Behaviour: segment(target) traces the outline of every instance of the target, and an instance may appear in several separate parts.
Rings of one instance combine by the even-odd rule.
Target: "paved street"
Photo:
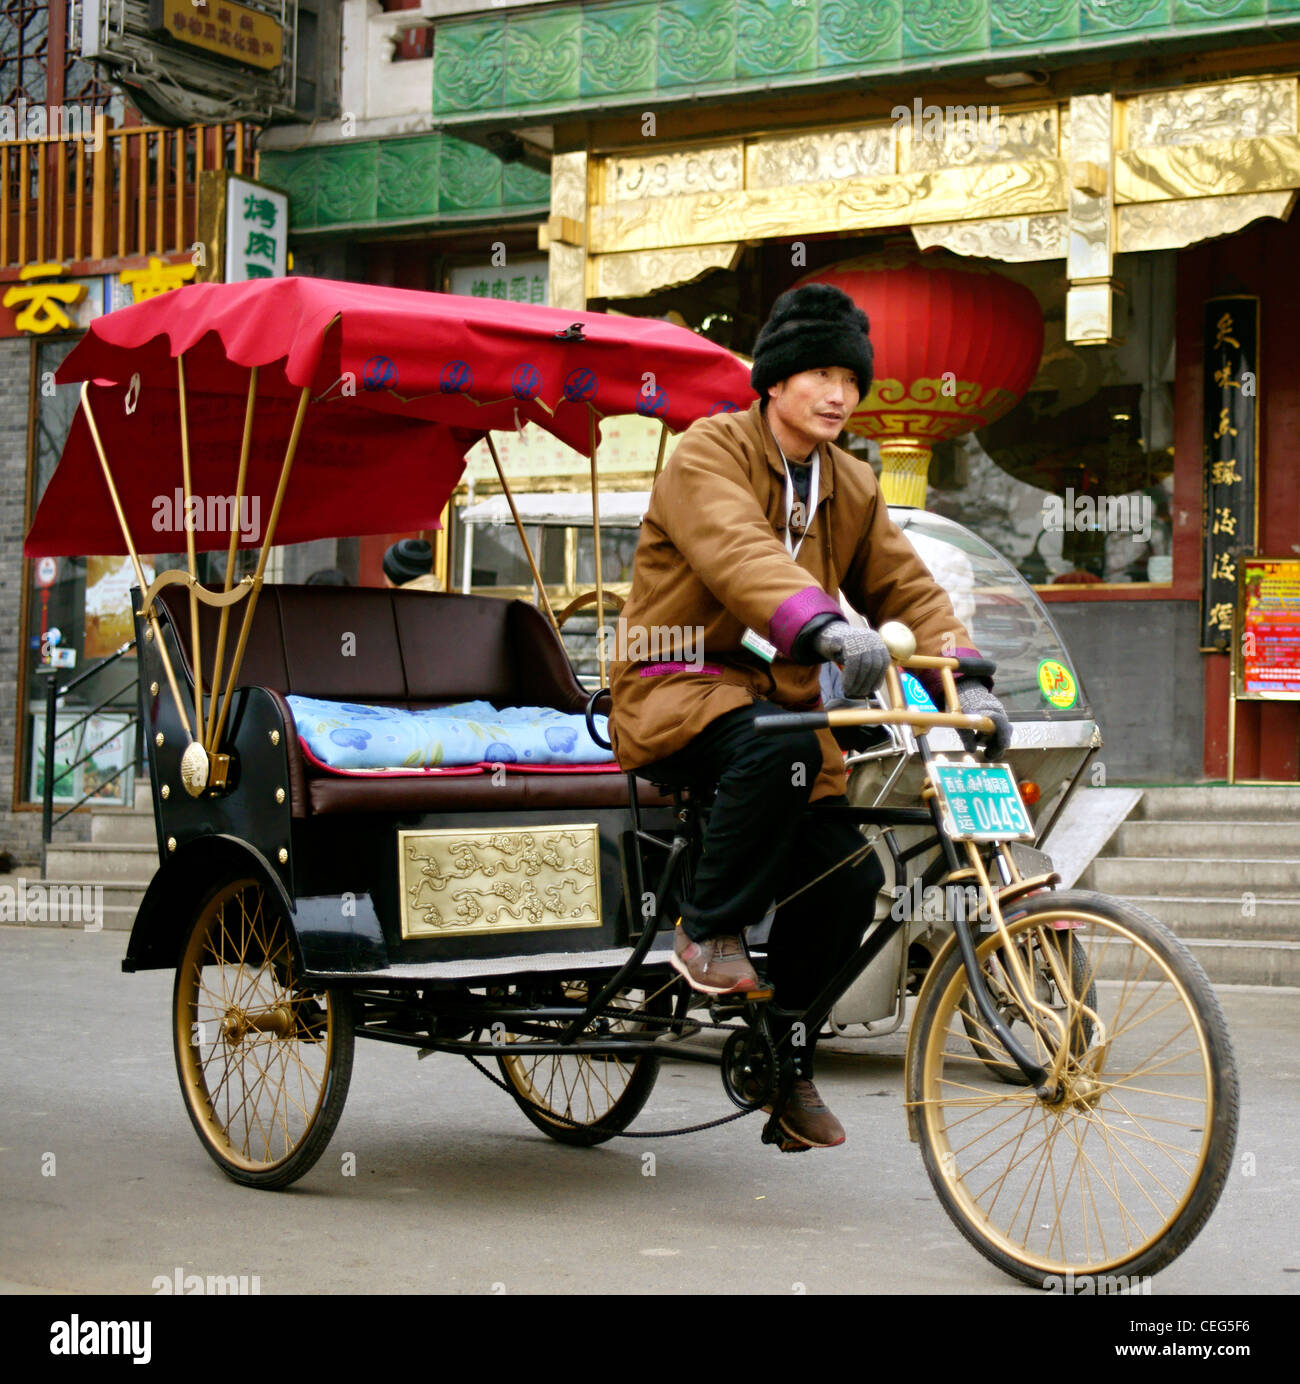
[[[757,1118],[676,1140],[619,1139],[594,1151],[562,1147],[536,1132],[510,1102],[459,1058],[416,1059],[411,1051],[359,1042],[351,1094],[335,1137],[318,1166],[287,1193],[259,1193],[230,1184],[202,1151],[183,1110],[174,1072],[169,1029],[171,974],[120,975],[124,934],[0,927],[0,1279],[7,1290],[150,1293],[156,1276],[257,1274],[261,1293],[576,1293],[717,1291],[847,1293],[1022,1293],[966,1245],[939,1207],[903,1125],[902,1038],[834,1045],[818,1075],[824,1092],[850,1132],[842,1149],[789,1158],[760,1145]],[[1153,1295],[1294,1293],[1300,1285],[1300,1009],[1295,991],[1229,990],[1222,995],[1242,1069],[1243,1109],[1235,1169],[1214,1218],[1189,1251],[1154,1281]],[[638,1123],[655,1130],[716,1117],[728,1109],[713,1068],[669,1064]],[[348,1153],[355,1154],[356,1176],[341,1175]]]

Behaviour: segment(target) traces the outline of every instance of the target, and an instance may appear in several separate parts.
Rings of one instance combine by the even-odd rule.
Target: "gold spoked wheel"
[[[1224,1186],[1235,1142],[1238,1096],[1234,1061],[1222,1011],[1202,970],[1184,946],[1153,917],[1119,900],[1079,891],[1025,899],[1005,914],[1013,944],[1031,949],[1053,968],[1054,1007],[1062,1026],[1036,1011],[1031,1022],[1022,1011],[1013,1031],[1043,1066],[1056,1071],[1058,1098],[1045,1103],[1030,1087],[1010,1087],[995,1069],[1011,1060],[975,1007],[959,954],[951,950],[924,993],[918,1011],[908,1083],[928,1174],[949,1216],[977,1249],[1006,1272],[1038,1287],[1063,1274],[1129,1276],[1155,1273],[1182,1252],[1208,1219]],[[999,964],[1000,937],[982,938],[976,950],[984,969],[1007,974]],[[1007,990],[994,997],[999,1010],[1017,1002]]]
[[[305,1173],[321,1155],[341,1115],[351,1074],[354,1038],[347,992],[311,989],[297,983],[287,921],[272,895],[257,880],[245,879],[219,887],[201,907],[191,927],[174,987],[174,1043],[178,1072],[187,1110],[205,1148],[228,1176],[243,1184],[273,1190],[287,1185]]]
[[[659,1058],[655,1055],[629,1055],[597,1050],[590,1054],[556,1055],[521,1053],[497,1059],[514,1098],[530,1121],[556,1141],[588,1147],[606,1141],[625,1129],[643,1108],[658,1074]],[[646,1032],[652,1037],[657,1028],[637,1021],[638,1013],[667,1014],[669,1006],[666,990],[656,995],[638,989],[618,992],[608,1008],[626,1011],[627,1017],[597,1020],[584,1034],[584,1040],[605,1034]],[[588,992],[586,980],[563,981],[552,999],[565,1005],[586,1004]],[[528,1036],[506,1035],[509,1042],[528,1042]],[[558,1034],[566,1025],[557,1022],[544,1025]]]

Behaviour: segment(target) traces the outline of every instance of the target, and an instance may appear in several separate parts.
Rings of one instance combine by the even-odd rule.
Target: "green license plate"
[[[1034,838],[1036,833],[1030,816],[1020,796],[1013,772],[1008,764],[965,765],[935,761],[928,766],[929,776],[937,791],[951,838],[955,840],[990,841]]]

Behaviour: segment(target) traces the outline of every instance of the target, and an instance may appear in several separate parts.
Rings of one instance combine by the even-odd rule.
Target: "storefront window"
[[[1060,262],[998,268],[1032,287],[1043,304],[1046,334],[1042,366],[1024,399],[1004,418],[935,450],[926,508],[968,526],[1014,563],[1026,580],[1042,585],[1164,583],[1172,580],[1175,263],[1173,251],[1117,257],[1115,275],[1127,290],[1128,321],[1123,342],[1107,347],[1074,346],[1064,340],[1065,281]]]

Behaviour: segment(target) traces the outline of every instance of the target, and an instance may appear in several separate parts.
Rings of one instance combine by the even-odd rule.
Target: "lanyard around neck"
[[[799,551],[810,527],[817,507],[819,494],[819,472],[820,458],[818,449],[814,451],[811,472],[805,522],[798,543],[793,542],[791,534],[791,522],[793,514],[795,493],[793,480],[790,470],[790,463],[778,443],[778,448],[786,468],[787,482],[785,489],[785,544],[792,557],[797,557]]]

